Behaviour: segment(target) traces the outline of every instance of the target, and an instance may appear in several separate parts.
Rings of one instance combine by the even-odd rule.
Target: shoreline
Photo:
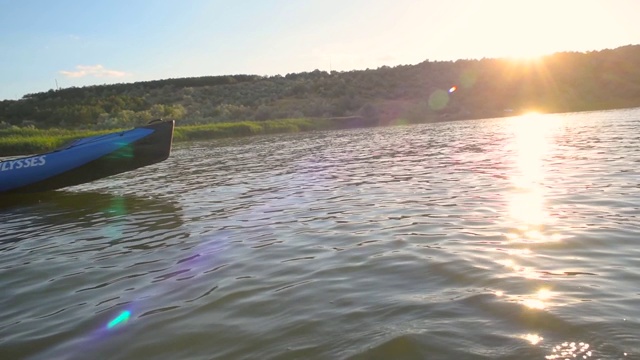
[[[509,113],[487,117],[469,117],[463,118],[443,117],[436,119],[430,118],[423,121],[411,121],[400,118],[393,120],[388,120],[358,116],[354,116],[323,118],[304,118],[258,121],[223,122],[200,125],[177,125],[174,131],[174,142],[202,141],[215,139],[236,138],[260,135],[294,133],[324,130],[338,130],[356,128],[382,127],[457,121],[512,117],[523,115]],[[128,129],[94,130],[41,129],[25,128],[10,129],[0,129],[0,157],[8,157],[34,155],[52,151],[75,139],[91,136],[122,131]],[[621,110],[634,108],[623,108],[579,111],[561,112],[566,113]]]
[[[223,123],[216,123],[201,125],[185,125],[180,127],[179,122],[174,131],[174,142],[200,141],[204,140],[252,136],[259,135],[293,133],[321,130],[336,130],[348,128],[359,128],[379,126],[378,121],[368,120],[361,117],[338,117],[334,118],[313,119],[309,118],[273,120],[261,121],[247,121]],[[73,140],[91,136],[122,131],[127,129],[96,130],[75,130],[53,129],[44,130],[29,128],[20,128],[16,129],[0,129],[0,157],[24,156],[49,152]]]

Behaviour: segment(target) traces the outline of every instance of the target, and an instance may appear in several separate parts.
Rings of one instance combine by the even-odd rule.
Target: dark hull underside
[[[115,151],[64,173],[50,177],[41,181],[10,190],[1,194],[18,193],[27,193],[48,191],[85,183],[163,161],[168,158],[170,154],[174,125],[174,121],[167,121],[148,125],[143,128],[154,129],[154,132],[138,140],[123,146]]]

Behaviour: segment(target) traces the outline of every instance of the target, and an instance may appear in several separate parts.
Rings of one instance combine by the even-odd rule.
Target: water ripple
[[[0,204],[0,352],[5,358],[82,359],[89,351],[110,358],[221,358],[309,359],[468,358],[478,359],[627,358],[638,357],[640,257],[637,241],[640,235],[640,191],[639,109],[442,123],[412,126],[256,137],[177,145],[170,159],[151,167],[58,192],[25,197]]]

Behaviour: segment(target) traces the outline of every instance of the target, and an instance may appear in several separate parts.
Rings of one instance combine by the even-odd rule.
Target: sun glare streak
[[[544,196],[539,189],[526,192],[518,192],[510,195],[508,211],[512,218],[518,223],[527,225],[519,227],[524,231],[528,231],[530,225],[537,226],[543,224],[547,218],[547,214],[545,210]]]
[[[511,185],[505,195],[504,222],[506,228],[505,235],[508,245],[505,258],[494,260],[512,274],[527,279],[540,279],[544,273],[529,261],[524,260],[525,257],[536,258],[535,245],[552,241],[561,241],[564,237],[549,230],[556,221],[548,209],[547,194],[549,190],[545,184],[547,173],[547,162],[553,146],[553,138],[558,126],[559,120],[551,115],[543,115],[534,112],[506,119],[506,135],[512,140],[506,147],[506,160],[510,165],[509,179]],[[536,297],[519,301],[528,307],[535,309],[544,309],[549,295],[543,291]],[[508,247],[515,247],[510,252]]]
[[[546,211],[545,190],[543,183],[545,176],[545,161],[551,147],[551,138],[557,125],[555,119],[544,116],[537,113],[529,113],[522,116],[512,118],[508,120],[514,140],[509,149],[513,155],[514,173],[510,178],[514,189],[509,196],[509,213],[516,226],[525,229],[535,228],[548,223],[552,221]]]
[[[525,188],[532,188],[543,179],[543,159],[549,147],[548,134],[550,129],[547,123],[539,113],[529,113],[528,114],[511,119],[512,130],[514,134],[515,140],[514,145],[516,153],[516,164],[521,176],[512,178],[512,182],[518,187]]]

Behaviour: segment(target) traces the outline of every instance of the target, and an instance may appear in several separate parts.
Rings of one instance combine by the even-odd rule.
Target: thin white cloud
[[[66,77],[75,78],[89,77],[104,78],[117,78],[124,77],[130,75],[130,74],[122,71],[106,69],[103,65],[77,65],[75,71],[70,71],[62,70],[58,72]]]

